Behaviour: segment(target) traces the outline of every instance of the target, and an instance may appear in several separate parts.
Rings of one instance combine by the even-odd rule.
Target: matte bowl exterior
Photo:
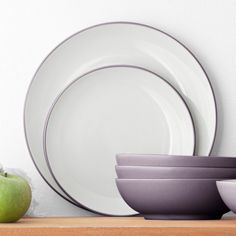
[[[228,212],[229,210],[222,200],[217,190],[216,183],[216,179],[141,179],[117,179],[116,182],[121,195],[128,205],[136,211],[144,215],[145,219],[220,219],[224,213]]]
[[[132,154],[128,153],[126,154],[117,154],[116,156],[117,164],[121,166],[153,166],[176,167],[213,167],[236,168],[236,158],[230,157],[216,157],[210,156],[212,157],[202,156],[188,156],[172,155],[150,154]]]
[[[217,187],[220,195],[225,204],[227,205],[229,209],[236,213],[236,180],[225,180],[223,181],[217,181]]]
[[[192,167],[159,167],[153,166],[155,167],[147,166],[116,166],[115,169],[116,169],[117,177],[121,179],[205,179],[209,178],[218,179],[229,179],[236,178],[236,168],[216,168],[196,167],[198,168]]]

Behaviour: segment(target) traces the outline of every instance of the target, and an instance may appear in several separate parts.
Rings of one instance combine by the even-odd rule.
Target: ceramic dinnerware
[[[236,180],[234,179],[230,180],[227,180],[217,181],[217,187],[220,195],[225,204],[227,205],[229,209],[236,213],[236,197],[235,199],[236,193]]]
[[[236,178],[236,168],[225,168],[203,167],[168,167],[146,166],[116,166],[115,169],[116,169],[117,177],[120,179],[204,179],[208,178],[229,179]]]
[[[107,23],[90,27],[75,34],[70,37],[57,46],[45,59],[38,68],[30,85],[27,94],[24,111],[24,122],[27,145],[33,161],[39,172],[47,183],[58,193],[66,199],[71,201],[58,185],[49,170],[44,156],[43,143],[43,134],[44,126],[48,111],[56,96],[70,83],[88,71],[101,67],[116,64],[130,64],[140,66],[159,74],[171,83],[185,99],[192,114],[196,128],[196,154],[203,155],[208,155],[212,148],[214,142],[216,129],[216,105],[213,92],[209,81],[205,72],[197,60],[189,50],[175,39],[169,35],[161,31],[149,26],[141,24],[125,22],[116,22],[112,23]]]
[[[220,219],[224,213],[228,212],[229,210],[222,200],[218,192],[216,185],[216,179],[117,179],[116,182],[121,195],[129,206],[141,214],[147,219],[167,219],[190,220],[216,219]]]
[[[144,154],[122,153],[116,155],[116,160],[118,165],[121,166],[154,166],[177,167],[207,167],[230,168],[236,168],[236,158],[232,157],[226,157],[210,156],[212,157],[204,156],[195,156],[173,155],[151,154]]]
[[[61,94],[57,97],[49,112],[44,134],[44,143],[45,153],[51,173],[58,184],[69,197],[79,204],[92,211],[108,215],[131,215],[135,212],[125,203],[118,193],[114,179],[116,174],[114,169],[115,159],[115,154],[120,151],[157,152],[187,154],[192,154],[194,150],[195,139],[193,123],[189,112],[183,100],[171,85],[154,73],[134,66],[117,65],[101,68],[90,72],[78,78],[63,90]]]

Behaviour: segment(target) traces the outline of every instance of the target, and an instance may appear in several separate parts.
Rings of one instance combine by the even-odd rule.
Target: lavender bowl
[[[192,167],[173,167],[141,166],[115,166],[117,177],[121,179],[206,179],[211,178],[216,179],[229,179],[236,178],[236,168],[216,168],[196,167],[198,168]]]
[[[236,168],[236,158],[230,157],[217,157],[213,156],[209,157],[205,156],[188,156],[172,155],[150,154],[132,154],[128,153],[130,154],[117,154],[116,157],[117,164],[120,166],[152,166],[175,167],[209,167],[232,168]]]
[[[216,183],[217,179],[141,179],[116,179],[118,189],[125,202],[132,208],[143,215],[145,219],[173,219],[184,220],[182,219],[191,220],[216,219],[220,219],[224,213],[228,212],[229,210],[222,200],[217,190]]]
[[[225,204],[227,205],[229,209],[236,213],[236,197],[235,199],[236,193],[236,180],[225,180],[221,181],[217,181],[217,187],[220,195]]]

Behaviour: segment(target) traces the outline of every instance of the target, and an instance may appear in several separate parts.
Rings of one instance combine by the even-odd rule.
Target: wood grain
[[[141,217],[79,217],[77,218],[25,218],[16,223],[8,224],[0,224],[0,235],[3,236],[149,236],[153,235],[158,236],[220,236],[236,236],[236,218],[225,218],[221,220],[193,221],[149,221],[145,220]]]

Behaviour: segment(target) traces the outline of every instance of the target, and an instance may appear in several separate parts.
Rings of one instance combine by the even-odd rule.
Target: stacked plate
[[[78,32],[61,43],[48,55],[38,68],[30,85],[25,102],[24,119],[26,140],[32,158],[38,170],[47,183],[59,194],[64,198],[74,204],[92,211],[108,215],[132,215],[137,213],[129,207],[120,195],[115,183],[116,174],[114,169],[116,153],[126,152],[133,153],[157,153],[171,155],[209,155],[214,142],[216,129],[216,105],[212,88],[205,72],[197,60],[189,50],[170,35],[147,25],[124,22],[116,22],[97,25]],[[178,174],[175,170],[165,170],[169,172]],[[192,173],[189,168],[188,174]]]
[[[117,154],[117,162],[116,171],[118,178],[116,182],[121,195],[130,207],[143,214],[146,219],[218,219],[229,210],[222,200],[217,190],[216,181],[224,179],[232,179],[236,178],[236,159],[224,157],[202,157],[155,155],[127,154]]]

